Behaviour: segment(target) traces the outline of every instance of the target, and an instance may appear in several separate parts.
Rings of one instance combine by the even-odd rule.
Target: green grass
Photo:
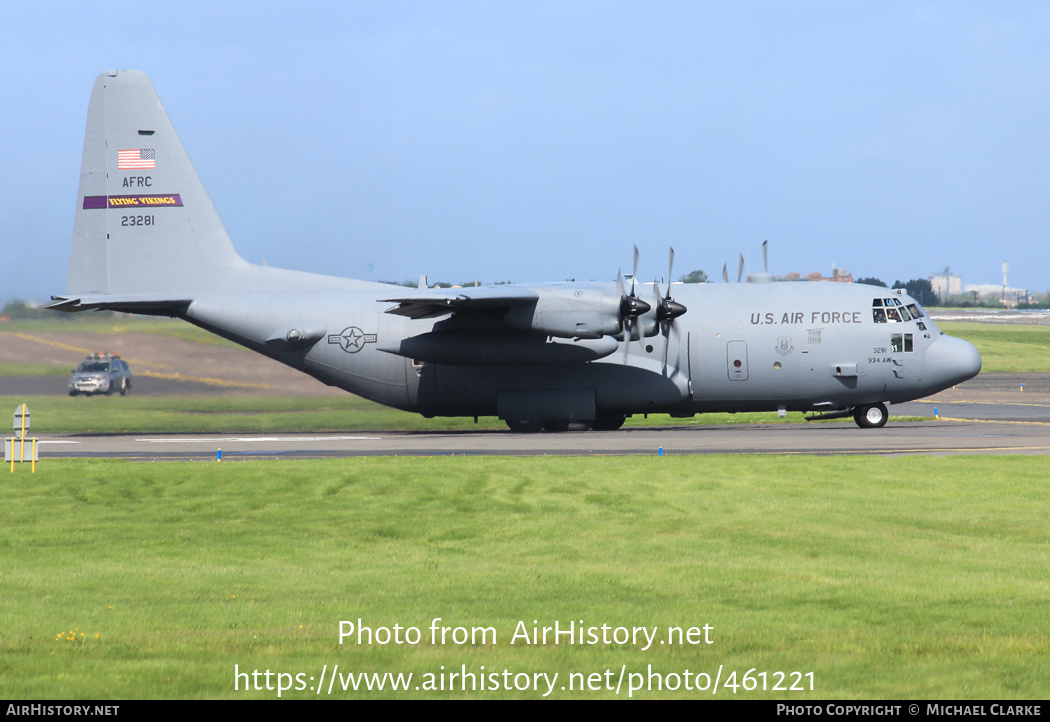
[[[341,672],[432,673],[441,671],[558,672],[557,698],[608,697],[613,693],[560,691],[570,673],[618,672],[715,673],[795,671],[814,673],[814,692],[736,693],[777,699],[872,698],[1007,699],[1046,698],[1050,657],[1046,463],[1041,457],[862,458],[703,457],[646,458],[413,458],[217,463],[142,463],[90,460],[41,462],[36,475],[20,467],[0,485],[0,687],[7,698],[275,698],[277,691],[234,691],[234,668],[316,676],[339,663]],[[712,625],[712,645],[539,645],[509,644],[518,621],[542,626],[581,620],[587,626],[660,627]],[[360,619],[370,627],[419,627],[425,637],[419,645],[338,644],[338,621]],[[484,645],[430,645],[428,627],[436,616],[447,626],[493,627],[498,638]],[[538,698],[535,692],[412,692],[384,696]],[[663,691],[639,696],[696,697],[697,693]],[[370,696],[338,689],[334,699]],[[292,691],[286,697],[315,697],[313,691]]]
[[[71,369],[71,365],[58,365],[31,363],[18,363],[0,362],[0,376],[32,376],[55,375],[70,375]]]
[[[93,333],[102,335],[120,333],[142,333],[155,334],[178,338],[192,342],[237,347],[234,343],[178,319],[89,313],[87,314],[56,314],[56,318],[12,321],[0,325],[0,332],[45,333]]]
[[[938,322],[938,326],[946,333],[969,341],[977,347],[982,356],[982,373],[1008,372],[1021,373],[1050,373],[1050,326],[1011,324],[987,324],[968,322]]]

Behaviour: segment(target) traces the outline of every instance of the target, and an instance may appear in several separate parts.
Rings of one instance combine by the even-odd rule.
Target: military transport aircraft
[[[619,429],[628,415],[659,412],[685,418],[701,412],[804,411],[821,418],[853,416],[860,427],[882,427],[887,421],[887,405],[927,396],[977,375],[982,361],[975,346],[942,333],[917,303],[900,290],[841,283],[776,283],[767,272],[751,275],[746,283],[668,285],[638,283],[636,248],[633,273],[605,283],[561,283],[442,289],[429,288],[422,277],[416,289],[249,264],[238,254],[146,74],[118,70],[99,75],[90,100],[66,294],[53,297],[51,308],[66,311],[101,309],[178,317],[357,395],[429,417],[498,415],[513,431],[564,430],[573,421],[601,430]]]

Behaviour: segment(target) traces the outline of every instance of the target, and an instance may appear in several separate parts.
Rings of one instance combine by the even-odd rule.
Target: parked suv
[[[89,395],[101,393],[108,395],[116,390],[125,396],[131,389],[131,373],[127,364],[117,354],[95,353],[88,357],[74,370],[68,384],[68,392],[70,396],[76,396],[81,393]]]

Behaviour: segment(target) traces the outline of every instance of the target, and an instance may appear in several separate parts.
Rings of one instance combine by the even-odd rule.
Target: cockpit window
[[[872,302],[872,310],[874,323],[901,323],[921,318],[926,315],[917,304],[913,303],[906,305],[896,298],[875,298]]]

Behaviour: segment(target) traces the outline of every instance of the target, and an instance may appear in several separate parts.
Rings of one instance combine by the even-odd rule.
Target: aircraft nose
[[[961,339],[945,335],[940,337],[930,346],[925,355],[927,375],[932,385],[944,388],[967,380],[977,375],[982,365],[980,353],[974,345]]]

